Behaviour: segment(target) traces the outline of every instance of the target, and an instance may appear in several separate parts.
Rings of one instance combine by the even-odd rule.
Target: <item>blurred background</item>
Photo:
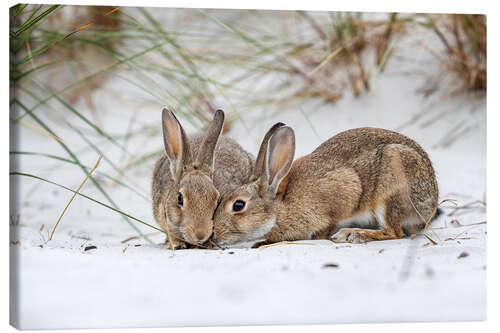
[[[163,105],[173,110],[188,133],[203,131],[217,109],[226,111],[225,133],[255,155],[264,133],[278,120],[294,127],[297,142],[296,157],[306,155],[328,138],[346,129],[365,126],[380,127],[398,131],[414,139],[428,151],[437,173],[440,189],[440,200],[452,199],[456,205],[443,204],[446,214],[423,242],[447,245],[457,236],[437,235],[456,226],[460,236],[474,240],[478,255],[473,269],[485,267],[486,229],[486,15],[475,15],[229,10],[85,6],[33,5],[20,4],[10,8],[10,77],[11,245],[24,251],[26,275],[25,285],[31,285],[28,273],[45,269],[53,256],[45,256],[43,249],[55,249],[75,254],[86,253],[92,246],[125,253],[129,247],[162,243],[165,238],[152,217],[150,188],[154,161],[164,152],[160,120]],[[52,320],[37,314],[38,308],[28,302],[24,311],[31,314],[32,326]],[[481,315],[483,294],[479,293],[479,300],[460,312]],[[27,296],[42,292],[34,286],[25,288]],[[71,201],[72,191],[81,191],[82,195]],[[478,222],[480,228],[463,227]],[[81,317],[69,315],[74,324]]]

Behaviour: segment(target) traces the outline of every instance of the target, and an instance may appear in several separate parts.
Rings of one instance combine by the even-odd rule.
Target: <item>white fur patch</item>
[[[257,243],[265,240],[265,235],[271,231],[275,224],[275,218],[266,222],[261,226],[253,232],[248,234],[243,238],[232,244],[233,239],[229,239],[221,244],[221,245],[225,246],[229,245],[236,248],[248,248],[252,246]]]
[[[377,227],[382,229],[386,226],[385,213],[385,207],[382,205],[378,205],[374,211],[365,212],[356,214],[349,218],[341,221],[337,225],[337,229],[346,228],[352,227],[354,225],[359,228],[370,228]]]
[[[251,241],[249,240],[263,239],[265,235],[271,231],[275,224],[275,220],[273,219],[266,222],[261,226],[253,232],[249,234],[246,238],[246,240]]]
[[[375,212],[375,216],[380,229],[384,229],[386,226],[385,211],[385,207],[382,205],[380,205],[376,207]]]
[[[374,219],[374,215],[370,212],[362,212],[364,213],[360,213],[356,214],[349,218],[345,220],[340,221],[337,225],[337,228],[346,228],[351,226],[354,224],[361,226],[359,227],[373,225]]]

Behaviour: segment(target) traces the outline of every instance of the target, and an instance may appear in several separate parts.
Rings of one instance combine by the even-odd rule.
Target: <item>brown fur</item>
[[[248,182],[253,170],[253,157],[245,151],[234,140],[220,135],[224,120],[223,113],[216,114],[212,123],[205,136],[197,135],[190,138],[186,137],[182,128],[173,114],[164,112],[163,121],[166,154],[159,158],[155,165],[152,184],[153,210],[154,217],[158,223],[168,234],[167,245],[173,248],[185,248],[188,244],[201,245],[211,236],[213,227],[213,215],[220,195]],[[179,191],[183,197],[183,206],[178,205],[178,196]],[[180,151],[184,151],[184,156],[179,155]]]
[[[388,130],[373,128],[359,128],[343,132],[326,141],[310,154],[296,160],[290,168],[283,160],[283,153],[293,157],[294,146],[281,145],[272,147],[272,140],[262,144],[271,155],[267,158],[282,166],[288,174],[281,180],[276,194],[269,190],[270,181],[262,181],[262,177],[225,195],[215,215],[213,240],[222,245],[229,245],[243,241],[262,241],[273,242],[289,240],[330,238],[337,242],[362,242],[400,238],[418,231],[424,226],[424,221],[431,218],[437,209],[438,187],[434,171],[426,152],[414,141],[400,134]],[[237,199],[246,201],[245,209],[240,212],[231,212],[232,203]],[[250,236],[261,236],[256,230],[265,230],[264,225],[274,219],[275,223],[271,230],[257,240]],[[278,131],[293,139],[293,130],[282,126]],[[367,225],[353,229],[364,218],[369,220]],[[281,147],[280,155],[276,157],[271,148]]]

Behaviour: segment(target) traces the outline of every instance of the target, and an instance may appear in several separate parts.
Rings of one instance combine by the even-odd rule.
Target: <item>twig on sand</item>
[[[423,235],[434,245],[436,245],[439,244],[430,237],[426,234],[425,233]]]
[[[305,245],[316,245],[312,243],[308,243],[293,241],[282,241],[280,242],[269,244],[263,245],[258,247],[258,249],[263,249],[275,246],[290,244]]]
[[[103,156],[104,155],[99,155],[99,157],[96,163],[92,169],[89,172],[85,178],[74,193],[59,217],[50,235],[49,240],[52,240],[54,234],[62,218],[72,202],[83,186],[90,177],[93,172],[95,171],[99,164]]]
[[[476,225],[485,223],[487,222],[480,222],[482,223],[478,223],[470,224],[470,225],[474,226],[463,231],[458,234],[453,238],[450,239],[454,240],[458,238],[462,235],[466,233],[471,230],[477,228],[473,225]]]
[[[476,225],[487,224],[487,221],[481,221],[481,222],[466,224],[462,225],[465,226],[471,226]]]
[[[135,239],[139,239],[139,237],[137,236],[132,236],[130,237],[129,237],[121,241],[122,245],[123,244]]]
[[[439,206],[443,206],[441,205],[447,202],[451,202],[449,203],[453,204],[456,208],[457,204],[457,200],[453,199],[444,199],[437,205]]]
[[[481,206],[486,207],[486,203],[482,200],[474,200],[476,201],[472,201],[461,206],[457,206],[447,215],[450,216],[455,215],[458,211],[466,209],[471,209],[478,208],[478,206]]]
[[[456,219],[450,221],[450,224],[455,225],[457,226],[455,227],[464,227],[477,225],[486,224],[487,222],[488,221],[474,222],[476,223],[463,224]],[[444,227],[431,228],[433,229],[431,230],[438,230],[447,229],[449,228],[447,222]]]

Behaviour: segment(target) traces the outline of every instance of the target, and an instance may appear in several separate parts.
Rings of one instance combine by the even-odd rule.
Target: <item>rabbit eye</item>
[[[179,191],[178,195],[177,200],[178,205],[182,207],[183,205],[183,197],[181,193]]]
[[[244,201],[240,200],[236,200],[233,204],[233,206],[232,208],[234,212],[237,212],[243,210],[243,207],[244,209],[246,203]]]

